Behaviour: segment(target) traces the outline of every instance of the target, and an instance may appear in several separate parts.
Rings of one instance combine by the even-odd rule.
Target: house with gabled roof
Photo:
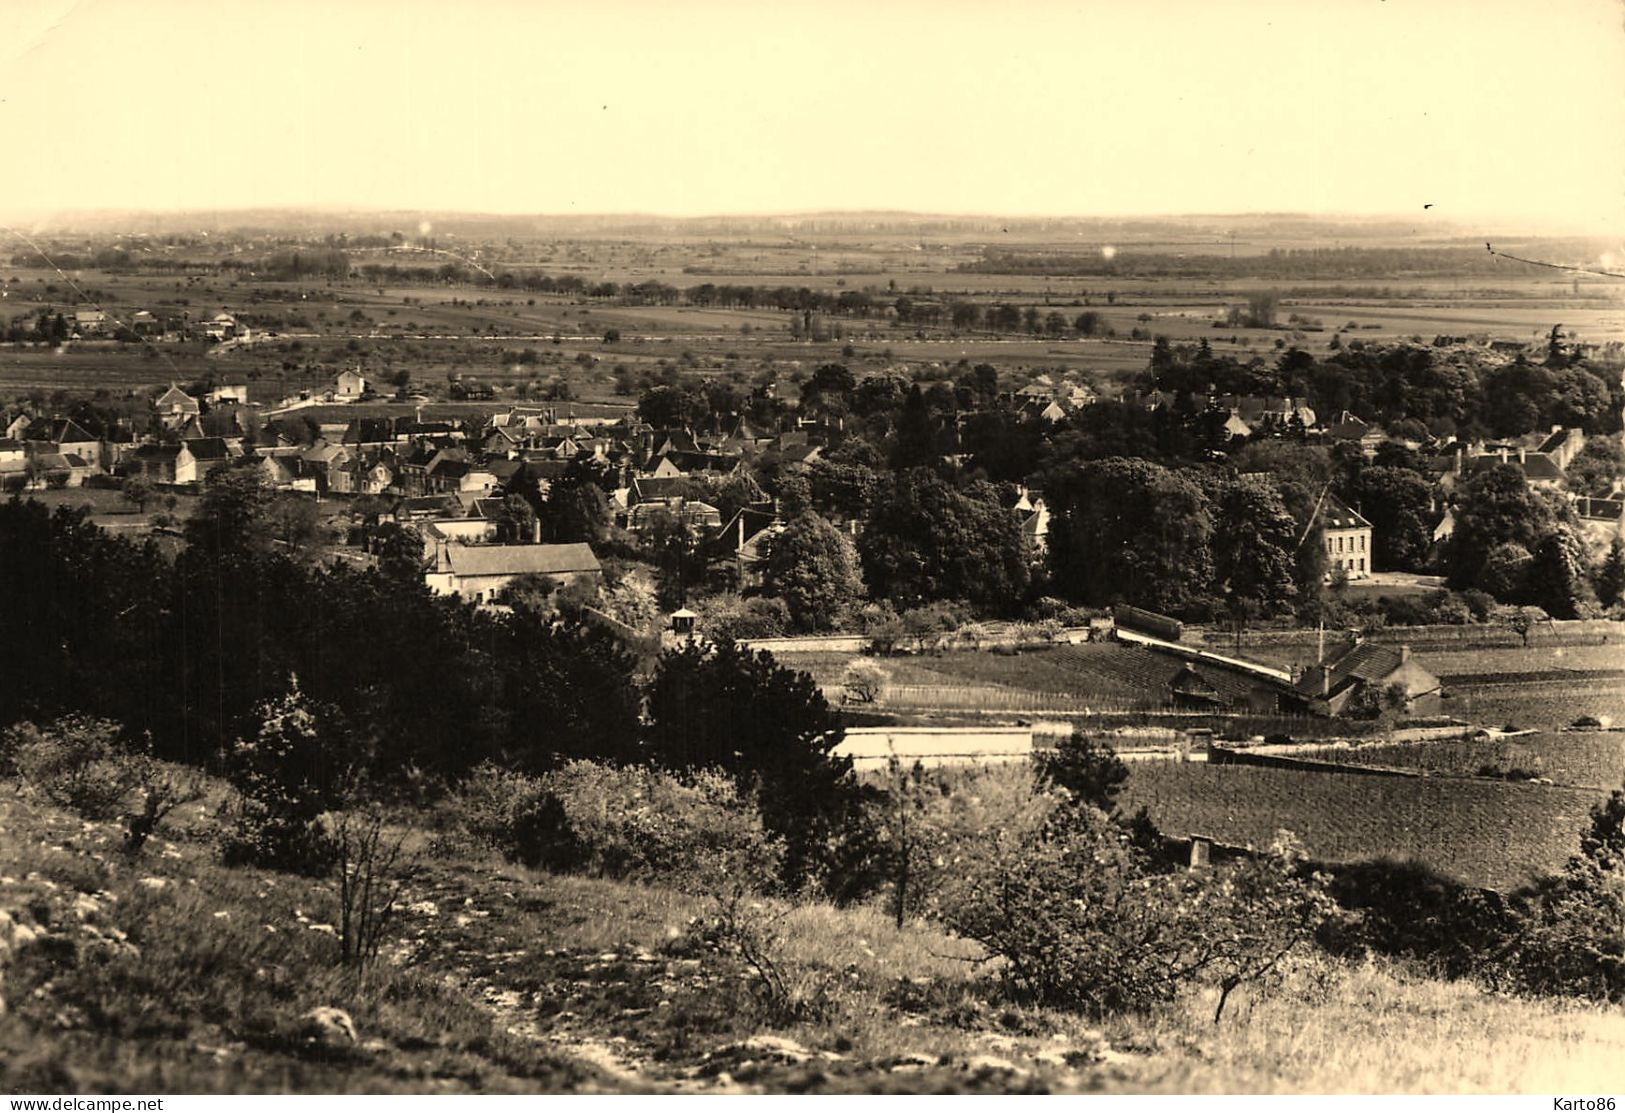
[[[733,422],[724,424],[719,441],[724,448],[735,451],[755,448],[771,443],[777,434],[760,428],[745,415],[735,415]]]
[[[295,489],[302,481],[307,490],[316,491],[316,479],[304,474],[301,467],[301,452],[296,448],[255,449],[255,455],[259,461],[259,468],[268,485],[280,489]]]
[[[199,401],[172,383],[168,388],[155,398],[152,404],[157,413],[164,416],[187,415],[197,415],[201,409]]]
[[[99,466],[102,456],[100,439],[92,435],[72,419],[65,418],[41,418],[33,421],[26,428],[22,437],[29,455],[54,454],[72,454]]]
[[[239,327],[235,317],[226,312],[221,311],[202,324],[202,334],[207,339],[219,341],[235,339],[239,334]]]
[[[432,564],[425,574],[425,581],[430,590],[440,594],[454,594],[471,601],[490,602],[517,576],[530,574],[547,576],[563,586],[579,581],[598,582],[602,580],[602,566],[589,545],[583,543],[479,545],[442,542],[437,547]]]
[[[101,335],[108,329],[110,322],[107,314],[103,311],[95,309],[81,309],[74,312],[71,328],[75,334],[81,337],[89,337]]]
[[[1519,469],[1531,487],[1548,490],[1559,490],[1565,481],[1564,473],[1549,456],[1538,452],[1530,452],[1525,447],[1501,444],[1482,454],[1471,459],[1467,466],[1467,475],[1475,476],[1501,465],[1509,465]]]
[[[626,528],[635,533],[642,533],[651,529],[663,516],[670,515],[697,532],[715,531],[722,526],[721,511],[716,507],[697,499],[678,498],[659,502],[645,502],[630,506],[626,513]]]
[[[521,428],[504,425],[492,427],[481,442],[481,449],[488,456],[499,456],[507,458],[517,457],[529,443]]]
[[[1537,453],[1550,459],[1557,469],[1565,472],[1572,460],[1584,449],[1586,438],[1584,431],[1579,428],[1566,428],[1560,425],[1554,425],[1549,434],[1536,449]]]
[[[419,523],[441,518],[465,517],[463,509],[455,496],[447,494],[434,495],[409,496],[400,499],[393,508],[393,519],[399,523]]]
[[[223,438],[215,437],[200,437],[187,440],[183,442],[196,462],[200,478],[209,472],[226,465],[241,455],[241,451]]]
[[[355,401],[368,391],[368,381],[359,369],[345,369],[335,377],[334,398],[339,401]]]
[[[98,473],[98,469],[75,453],[38,453],[33,458],[39,485],[57,487],[81,487],[87,477]]]
[[[13,410],[0,410],[0,439],[8,439],[21,441],[25,439],[24,433],[36,418],[26,409],[20,408]]]
[[[486,468],[474,464],[465,458],[458,458],[442,452],[427,466],[426,479],[429,490],[435,492],[466,493],[484,493],[497,488],[497,478]]]
[[[712,561],[727,564],[731,569],[737,591],[761,585],[769,541],[785,528],[774,510],[755,507],[743,507],[707,541],[707,550]]]
[[[1326,661],[1306,669],[1297,682],[1297,688],[1309,702],[1311,710],[1330,715],[1340,714],[1363,692],[1377,693],[1393,688],[1403,693],[1404,711],[1414,714],[1437,714],[1441,711],[1442,686],[1438,678],[1415,660],[1409,647],[1379,645],[1356,638]]]
[[[1379,426],[1364,421],[1345,409],[1324,432],[1325,439],[1330,442],[1357,445],[1367,457],[1374,456],[1376,449],[1388,438]]]
[[[1601,560],[1616,538],[1625,540],[1625,500],[1610,498],[1594,498],[1579,496],[1571,501],[1580,523],[1583,535],[1596,559]]]
[[[650,460],[672,452],[699,452],[699,447],[692,432],[684,427],[657,431],[650,436],[650,445],[647,455]]]
[[[197,461],[190,451],[190,442],[182,441],[177,443],[141,445],[124,458],[124,467],[127,475],[144,479],[150,483],[176,485],[194,483],[199,477]]]
[[[1318,520],[1323,529],[1323,544],[1329,569],[1342,569],[1349,579],[1364,579],[1372,570],[1372,528],[1371,523],[1336,497],[1328,492],[1323,499]]]

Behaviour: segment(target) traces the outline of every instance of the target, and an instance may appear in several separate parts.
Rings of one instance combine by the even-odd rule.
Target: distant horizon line
[[[1082,212],[1002,212],[995,210],[939,210],[880,207],[738,210],[726,210],[686,213],[641,209],[584,211],[516,210],[389,205],[373,206],[339,202],[310,204],[274,203],[215,206],[135,207],[104,206],[55,209],[24,207],[0,213],[0,221],[30,221],[54,224],[78,220],[243,216],[257,214],[339,216],[396,216],[510,219],[700,222],[704,221],[887,217],[922,220],[983,220],[1104,222],[1138,220],[1290,219],[1359,222],[1399,222],[1422,219],[1434,220],[1454,228],[1465,222],[1552,226],[1553,221],[1514,214],[1467,214],[1457,217],[1393,210],[1295,210],[1291,209]],[[1588,233],[1605,237],[1607,232]]]

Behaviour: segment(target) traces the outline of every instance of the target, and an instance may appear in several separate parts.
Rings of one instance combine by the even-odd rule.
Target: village
[[[237,3],[0,3],[0,128],[11,152],[0,191],[0,1088],[16,1110],[193,1113],[255,1094],[433,1098],[1131,1094],[1173,1106],[1214,1094],[1517,1095],[1608,1113],[1625,1058],[1625,123],[1617,4],[840,4]],[[1538,85],[1510,72],[1539,55]]]

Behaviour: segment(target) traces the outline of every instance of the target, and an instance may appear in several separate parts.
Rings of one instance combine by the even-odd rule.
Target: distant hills
[[[1173,216],[1002,216],[995,214],[939,214],[881,210],[694,216],[646,214],[493,214],[462,212],[315,207],[168,211],[85,211],[17,216],[15,224],[34,230],[62,233],[167,235],[199,232],[298,235],[417,233],[425,221],[436,235],[484,239],[575,236],[735,237],[757,235],[898,235],[999,237],[1134,242],[1193,240],[1211,242],[1234,236],[1308,242],[1413,239],[1440,241],[1531,232],[1527,229],[1453,223],[1420,210],[1414,216],[1281,213],[1197,214]]]

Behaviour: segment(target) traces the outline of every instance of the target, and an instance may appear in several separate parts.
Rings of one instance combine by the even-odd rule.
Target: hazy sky
[[[598,3],[501,0],[0,0],[0,211],[310,205],[566,213],[634,211],[685,214],[871,208],[1018,214],[1321,211],[1428,213],[1441,220],[1503,216],[1625,232],[1625,9],[1618,0],[1120,0],[1108,2],[603,0]]]

